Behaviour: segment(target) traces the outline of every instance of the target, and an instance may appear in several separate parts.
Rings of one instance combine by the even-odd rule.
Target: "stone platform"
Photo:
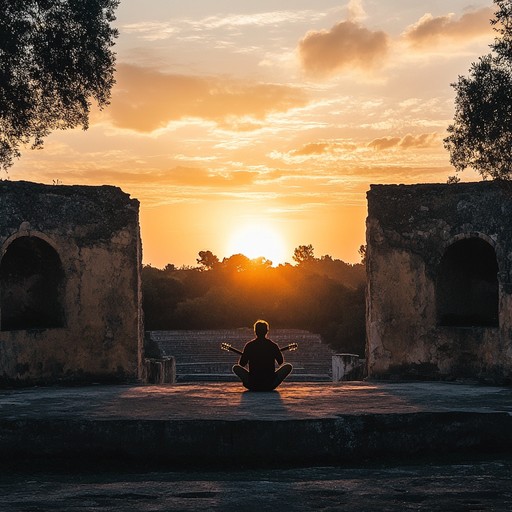
[[[0,459],[4,461],[25,460],[46,462],[63,460],[86,461],[116,460],[155,463],[171,466],[214,467],[228,465],[255,466],[341,464],[395,457],[465,453],[512,453],[512,388],[442,383],[350,383],[284,383],[277,391],[269,393],[246,392],[238,383],[209,383],[160,386],[95,386],[76,388],[38,388],[0,391]]]

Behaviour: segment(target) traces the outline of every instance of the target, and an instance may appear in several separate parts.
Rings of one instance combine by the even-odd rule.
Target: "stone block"
[[[512,296],[510,290],[512,263],[512,195],[509,184],[494,182],[403,185],[372,185],[368,193],[367,244],[367,339],[368,377],[373,378],[432,378],[443,379],[472,378],[488,382],[503,383],[512,381]]]
[[[136,381],[141,375],[143,356],[141,294],[141,245],[139,229],[139,203],[117,187],[107,186],[92,187],[84,186],[45,185],[27,182],[0,181],[0,384],[15,385]]]
[[[332,356],[332,378],[333,382],[357,380],[361,380],[363,377],[363,365],[359,358],[359,356],[355,354],[350,354],[344,353],[342,354],[336,354]]]
[[[174,356],[167,356],[162,358],[151,358],[145,359],[146,379],[146,383],[159,385],[166,384],[174,384],[176,381],[176,362]]]

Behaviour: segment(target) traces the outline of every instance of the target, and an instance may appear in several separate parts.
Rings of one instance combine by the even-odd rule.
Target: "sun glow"
[[[230,255],[240,253],[252,259],[260,257],[264,257],[272,261],[273,265],[284,263],[286,259],[286,251],[283,239],[278,232],[266,225],[262,224],[251,224],[239,228],[234,232],[229,240],[227,253]]]

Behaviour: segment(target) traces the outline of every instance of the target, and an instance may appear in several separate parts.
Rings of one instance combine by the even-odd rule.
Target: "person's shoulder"
[[[246,343],[244,347],[244,349],[249,348],[253,346],[257,340],[258,339],[255,339],[251,340],[247,342]]]

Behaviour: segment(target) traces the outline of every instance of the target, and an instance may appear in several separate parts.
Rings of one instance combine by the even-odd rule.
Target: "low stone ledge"
[[[168,356],[160,358],[149,358],[145,359],[145,384],[154,384],[158,385],[165,384],[174,384],[176,381],[176,362],[174,356]]]
[[[154,462],[183,466],[242,464],[246,466],[272,464],[342,464],[364,459],[375,460],[384,457],[409,457],[413,455],[444,455],[451,453],[498,451],[504,453],[512,453],[512,416],[506,413],[437,412],[433,413],[346,415],[334,418],[280,421],[253,420],[123,420],[113,419],[97,421],[84,418],[80,420],[0,420],[0,458],[57,460],[70,459],[101,460],[105,458]]]
[[[364,380],[365,360],[361,360],[358,355],[346,353],[336,354],[332,356],[332,378],[333,382],[349,381]]]

